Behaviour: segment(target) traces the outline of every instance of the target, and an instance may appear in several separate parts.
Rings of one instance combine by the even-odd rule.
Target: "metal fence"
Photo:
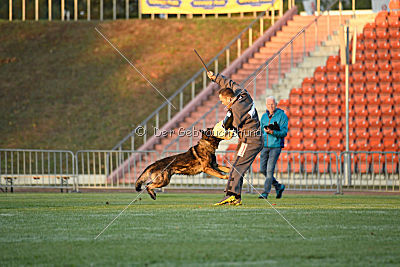
[[[155,151],[130,151],[92,150],[78,151],[75,155],[72,151],[51,150],[0,149],[0,188],[4,190],[22,187],[35,188],[52,188],[77,191],[81,188],[112,189],[133,189],[136,180],[146,167],[161,158],[185,152],[184,150],[169,150],[160,155]],[[286,190],[319,191],[331,191],[337,193],[349,191],[369,191],[400,192],[400,152],[356,152],[352,151],[339,153],[331,151],[291,151],[283,150],[277,162],[274,176],[280,182],[286,185]],[[201,189],[208,190],[213,189],[224,190],[227,181],[203,173],[194,176],[174,175],[168,188],[179,189]],[[245,175],[243,187],[244,192],[256,193],[263,191],[265,176],[260,170],[260,155],[258,155],[249,172]],[[217,162],[221,165],[230,167],[230,163],[234,162],[235,150],[216,151]]]
[[[75,181],[75,156],[71,151],[55,150],[36,150],[14,149],[0,149],[0,187],[4,187],[6,191],[8,188],[19,187],[53,188],[67,189],[76,189],[77,185]]]
[[[77,182],[80,188],[113,188],[118,189],[129,188],[133,188],[137,178],[147,166],[156,161],[159,157],[157,151],[129,151],[97,150],[86,150],[76,152],[76,171]]]
[[[368,152],[364,151],[354,152],[350,151],[348,152],[343,152],[340,156],[342,167],[341,171],[342,187],[344,191],[348,190],[355,191],[353,190],[366,191],[400,191],[400,165],[399,160],[400,156],[400,152]]]

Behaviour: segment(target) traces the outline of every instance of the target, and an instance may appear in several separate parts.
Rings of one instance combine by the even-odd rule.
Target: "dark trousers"
[[[268,194],[270,193],[272,185],[274,186],[276,190],[280,189],[280,185],[278,181],[273,176],[276,164],[277,161],[281,152],[281,148],[271,148],[263,147],[260,158],[260,172],[264,174],[266,178],[264,185],[264,192]]]
[[[229,177],[225,191],[227,193],[233,193],[238,195],[242,194],[241,193],[243,182],[243,177],[246,172],[250,167],[254,161],[256,157],[263,147],[263,143],[248,143],[245,151],[243,157],[238,156],[238,151],[241,146],[241,141],[238,145],[238,149],[235,156],[234,162],[231,167],[231,171],[230,172]]]

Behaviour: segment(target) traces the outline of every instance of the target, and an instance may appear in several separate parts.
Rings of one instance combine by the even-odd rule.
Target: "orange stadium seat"
[[[400,70],[400,59],[392,59],[391,61],[391,65],[393,70]]]
[[[315,104],[318,105],[327,105],[328,103],[328,99],[327,99],[325,94],[319,94],[319,93],[315,95]]]
[[[360,93],[364,94],[366,91],[366,87],[364,82],[354,82],[351,87],[355,88],[354,89],[354,93],[359,93],[360,95]]]
[[[379,74],[378,73],[379,81],[382,82],[390,82],[392,81],[392,77],[390,71],[382,70],[378,72]]]
[[[396,60],[400,60],[400,49],[390,49],[389,51],[392,62],[392,66],[393,65],[393,61]]]
[[[362,41],[358,40],[357,39],[356,47],[356,51],[363,51],[365,48],[364,43]]]
[[[356,142],[356,140],[354,139],[350,139],[349,142],[349,150],[352,151],[356,151],[358,148]]]
[[[400,70],[393,70],[392,73],[393,81],[396,82],[400,82]]]
[[[370,105],[379,105],[381,101],[378,94],[376,93],[369,92],[373,90],[370,90],[366,95],[367,100],[367,104]]]
[[[354,71],[356,72],[352,72],[352,77],[355,83],[356,82],[364,82],[366,81],[366,77],[364,76],[364,72],[358,71]]]
[[[341,128],[334,128],[330,127],[329,130],[329,138],[343,138],[344,136],[342,132]]]
[[[314,107],[315,109],[316,116],[327,116],[328,114],[328,112],[325,105],[317,105]]]
[[[311,95],[303,95],[302,98],[303,105],[315,105],[315,98]]]
[[[306,128],[314,128],[316,127],[316,123],[313,117],[304,117],[302,118],[303,122],[303,127]]]
[[[380,92],[383,93],[387,93],[391,94],[393,91],[393,87],[392,89],[391,83],[387,82],[380,82],[379,84]]]
[[[376,31],[376,35],[378,39],[388,39],[389,35],[388,30],[387,32],[387,28],[377,28]]]
[[[387,116],[391,115],[389,116],[394,116],[395,112],[393,108],[392,109],[392,104],[383,104],[380,106],[381,110],[383,116],[387,115]]]
[[[305,95],[313,95],[315,92],[315,90],[313,86],[304,86],[306,87],[302,87],[302,94]],[[310,84],[305,84],[308,85]]]
[[[355,112],[353,107],[354,106],[349,103],[349,116],[351,117],[355,116]],[[344,104],[342,107],[342,116],[346,116],[346,108]]]
[[[326,116],[316,116],[315,119],[316,127],[319,128],[328,128],[329,126],[329,124]]]
[[[379,104],[369,104],[368,106],[367,104],[368,116],[379,116],[381,115],[381,111],[379,107],[380,107]]]
[[[289,170],[289,163],[288,154],[286,153],[282,153],[279,158],[277,162],[276,168],[278,172],[288,172]]]
[[[400,116],[395,116],[394,119],[395,123],[397,128],[400,128]]]
[[[318,94],[326,94],[327,90],[326,85],[325,83],[315,83],[315,92]]]
[[[327,62],[326,69],[326,70],[328,73],[331,72],[336,73],[340,72],[340,65],[338,65],[338,62]]]
[[[279,100],[278,106],[281,107],[289,107],[289,99],[283,99]]]
[[[341,100],[339,92],[331,94],[329,94],[327,96],[329,106],[330,105],[340,105],[342,104],[342,100]]]
[[[382,125],[384,127],[395,127],[395,123],[393,119],[393,116],[389,115],[385,115],[381,117]]]
[[[396,105],[392,106],[394,107],[394,115],[396,116],[400,116],[400,105]]]
[[[368,151],[367,146],[368,148],[368,139],[363,138],[359,138],[355,141],[357,148],[357,150],[362,151]]]
[[[288,132],[289,139],[290,138],[295,138],[300,139],[304,138],[303,131],[302,133],[301,128],[290,128]]]
[[[391,37],[389,38],[400,38],[400,33],[399,28],[389,28],[389,33],[387,34]]]
[[[339,116],[329,116],[328,119],[328,123],[330,128],[338,128],[343,127],[343,125],[342,121],[341,121]]]
[[[301,109],[301,106],[295,105],[291,105],[288,110],[288,113],[290,117],[300,117],[304,114],[303,113]]]
[[[359,61],[363,61],[365,60],[365,56],[363,52],[364,51],[356,51],[356,59],[357,63]]]
[[[327,79],[325,75],[319,75],[314,77],[315,82],[324,83],[328,82],[327,81]]]
[[[385,124],[383,128],[382,126],[382,134],[384,139],[391,138],[397,138],[397,133],[395,132],[395,128],[392,126],[385,126]]]
[[[372,82],[368,82],[365,84],[366,90],[366,92],[369,93],[375,93],[375,94],[379,93],[380,90],[379,87],[378,83]],[[367,100],[368,102],[368,99]]]
[[[381,128],[379,127],[371,127],[368,129],[369,137],[372,138],[381,138],[382,136]]]
[[[377,44],[377,48],[380,49],[386,49],[386,50],[390,48],[390,45],[387,39],[377,39],[376,42]],[[378,56],[379,58],[379,53]]]
[[[317,150],[326,151],[327,151],[329,147],[328,144],[328,139],[323,138],[320,138],[316,139],[316,144]]]
[[[290,96],[301,95],[302,93],[302,88],[294,88],[290,91],[290,95],[288,96],[292,97]]]
[[[389,15],[388,18],[387,17],[389,27],[397,28],[400,27],[400,24],[398,16],[393,15]]]
[[[370,127],[382,127],[382,121],[380,120],[380,116],[369,116],[368,118],[368,122]]]
[[[399,172],[399,156],[396,154],[391,154],[393,155],[388,155],[385,160],[385,171],[390,174]],[[392,150],[384,150],[387,151],[396,151],[396,149]],[[395,146],[397,145],[393,144],[394,147],[397,147]]]
[[[344,144],[342,143],[342,139],[336,138],[330,138],[329,141],[329,150],[336,151],[340,151],[344,150]]]
[[[380,93],[379,95],[380,101],[381,99],[381,104],[392,105],[394,104],[394,99],[392,98],[390,93]]]
[[[365,74],[367,83],[368,82],[375,82],[375,83],[379,82],[379,78],[376,71],[366,71]]]
[[[290,94],[289,101],[290,105],[295,105],[299,106],[302,105],[302,99],[300,95],[292,94],[291,96]]]
[[[366,118],[367,117],[363,117],[358,116],[354,117],[355,123],[358,128],[368,128],[369,126],[369,124]]]
[[[367,104],[367,100],[364,94],[355,93],[352,97],[354,99],[354,103],[357,104],[361,104],[365,105]]]
[[[314,128],[303,128],[302,130],[304,138],[313,139],[317,138],[316,137],[315,131]]]
[[[302,128],[303,126],[303,124],[301,120],[300,121],[300,117],[294,117],[289,119],[289,123],[288,124],[289,128],[293,127],[294,128]]]
[[[289,140],[288,149],[291,150],[303,150],[303,145],[301,141],[301,139],[298,139],[294,138]]]
[[[327,82],[330,83],[336,83],[340,82],[340,75],[337,74],[339,73],[333,72],[328,72],[327,75]]]
[[[369,147],[370,151],[382,151],[383,149],[383,143],[381,138],[370,138],[369,141]]]
[[[327,109],[328,111],[328,115],[331,116],[341,116],[342,112],[341,106],[339,105],[331,104],[333,105],[328,105]]]
[[[365,60],[371,61],[379,59],[378,58],[378,56],[376,52],[375,53],[376,49],[377,48],[373,48],[370,50],[364,50]],[[376,47],[376,44],[375,45]]]
[[[379,60],[385,60],[387,61],[391,59],[391,56],[389,50],[385,48],[386,49],[379,49],[377,50],[378,60],[378,66],[379,64]]]
[[[377,62],[378,67],[380,71],[391,71],[392,69],[392,67],[388,59],[379,59]],[[391,55],[387,52],[386,50],[387,55]]]
[[[400,82],[392,82],[393,90],[393,96],[399,93],[400,93]]]
[[[315,116],[315,112],[314,107],[313,105],[306,105],[302,106],[302,111],[304,116]]]
[[[327,90],[329,94],[340,94],[340,89],[341,91],[340,84],[337,82],[328,82],[327,85]]]
[[[374,72],[378,71],[379,67],[378,69],[378,65],[377,65],[375,60],[366,60],[364,63],[366,71],[376,71]]]
[[[329,56],[326,62],[328,63],[326,64],[330,63],[333,63],[338,64],[340,60],[340,59],[339,55],[331,55],[333,56]]]
[[[354,132],[356,137],[359,138],[363,138],[368,139],[370,136],[369,132],[367,132],[367,130],[363,128],[355,128]]]
[[[396,139],[394,138],[386,138],[384,139],[383,140],[383,150],[386,151],[396,151],[397,147],[396,143]]]
[[[392,38],[388,40],[390,41],[389,42],[391,49],[399,49],[400,47],[400,40],[396,38]]]
[[[303,142],[304,150],[315,150],[316,148],[315,139],[303,139]]]
[[[327,139],[329,136],[326,128],[315,128],[315,132],[317,139],[315,140],[323,139]]]
[[[303,167],[303,171],[307,173],[312,173],[315,171],[317,159],[317,155],[313,153],[307,153],[301,155],[301,160]],[[306,149],[309,150],[311,149]],[[315,144],[314,145],[315,147]]]

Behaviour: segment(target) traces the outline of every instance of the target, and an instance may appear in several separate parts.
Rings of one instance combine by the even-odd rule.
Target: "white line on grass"
[[[273,209],[289,224],[303,239],[307,239],[289,222],[289,221],[269,202],[267,198],[264,198]],[[246,178],[245,178],[247,181],[256,192],[257,193],[260,195],[262,194],[253,186],[253,184]],[[239,171],[228,161],[227,161],[238,174],[241,175]],[[243,177],[245,177],[244,174]]]
[[[161,175],[165,170],[166,169],[177,159],[175,158],[160,172],[159,176],[158,174],[155,178],[154,177],[151,181],[136,197],[136,198],[129,203],[112,221],[94,238],[96,240],[101,234],[105,232],[108,227],[125,211],[131,204],[135,202],[140,195],[147,189],[148,185]]]
[[[95,30],[111,45],[126,61],[142,76],[157,92],[172,106],[175,110],[176,108],[160,91],[144,76],[129,60],[113,45],[96,27],[95,27]]]

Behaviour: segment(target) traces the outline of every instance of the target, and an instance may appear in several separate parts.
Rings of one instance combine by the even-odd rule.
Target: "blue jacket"
[[[261,129],[263,134],[264,140],[264,147],[275,148],[279,147],[283,148],[284,146],[284,139],[287,135],[288,131],[288,118],[287,116],[282,109],[277,108],[274,113],[274,115],[270,119],[268,110],[262,115],[261,122]],[[264,129],[264,126],[266,126],[272,123],[272,124],[276,121],[280,127],[280,131],[274,130],[273,134],[267,134]]]

